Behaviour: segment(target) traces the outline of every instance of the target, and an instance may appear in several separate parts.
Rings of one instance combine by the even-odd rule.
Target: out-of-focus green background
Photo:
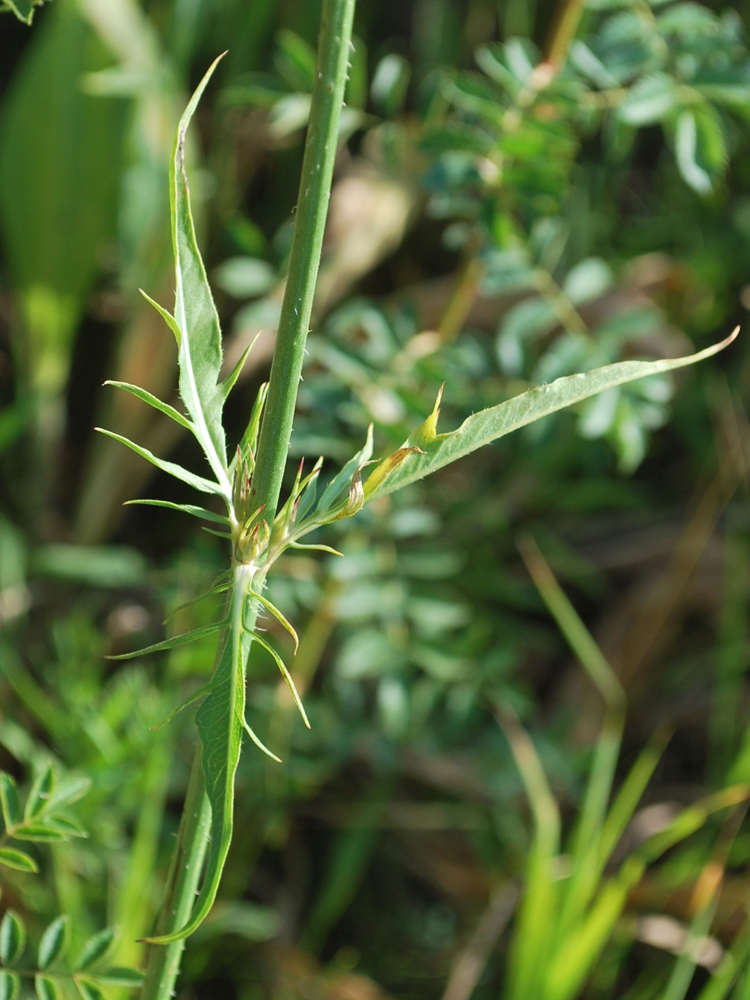
[[[281,767],[245,747],[238,772],[237,831],[215,912],[187,946],[182,997],[490,998],[505,981],[507,930],[497,899],[524,879],[530,844],[529,804],[494,708],[509,707],[532,736],[568,830],[580,811],[603,705],[544,605],[518,553],[518,537],[531,533],[626,691],[628,710],[620,774],[658,729],[672,736],[629,832],[712,791],[750,779],[747,684],[750,529],[748,498],[750,351],[744,334],[725,354],[674,378],[637,383],[538,424],[369,509],[325,538],[347,557],[287,556],[269,591],[302,635],[294,671],[313,725],[305,732],[265,658],[250,662],[249,711],[254,728],[285,761]],[[101,424],[190,465],[201,460],[169,422],[102,383],[106,377],[135,383],[168,400],[176,391],[176,361],[171,336],[137,289],[169,305],[172,289],[166,177],[173,132],[187,95],[218,52],[229,49],[198,112],[190,150],[194,210],[231,361],[262,331],[229,407],[230,437],[240,435],[269,363],[292,227],[320,4],[262,0],[52,0],[27,24],[0,13],[0,767],[26,783],[43,762],[93,779],[77,811],[90,837],[37,850],[42,877],[0,869],[3,898],[36,930],[64,910],[80,939],[109,922],[123,931],[117,959],[137,964],[157,906],[196,739],[189,711],[158,732],[149,730],[211,672],[212,640],[123,665],[104,658],[162,639],[166,614],[200,592],[225,566],[224,544],[168,510],[121,506],[132,497],[190,498],[144,462],[92,430]],[[360,3],[328,232],[291,459],[326,457],[325,476],[350,457],[374,422],[377,456],[398,445],[426,415],[445,382],[441,427],[540,382],[623,358],[676,356],[724,337],[750,306],[750,68],[743,9],[723,4],[444,0]],[[585,996],[658,996],[674,964],[675,936],[694,917],[696,879],[722,851],[723,885],[711,929],[720,952],[734,941],[750,897],[750,830],[722,814],[645,874],[586,988]],[[180,612],[167,629],[201,626],[216,610],[199,604]],[[673,937],[655,942],[646,917],[667,916]]]

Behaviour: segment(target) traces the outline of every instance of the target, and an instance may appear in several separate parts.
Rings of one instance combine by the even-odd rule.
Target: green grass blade
[[[230,484],[227,472],[225,437],[221,419],[225,395],[219,383],[222,360],[221,333],[218,316],[196,239],[185,162],[186,133],[199,101],[221,57],[210,66],[191,98],[179,122],[170,164],[170,198],[173,246],[175,261],[175,322],[180,331],[178,358],[180,370],[179,383],[180,394],[194,425],[195,434],[202,446],[211,467],[226,495],[230,495]]]
[[[582,925],[561,943],[547,971],[544,994],[545,1000],[573,1000],[578,996],[595,963],[612,933],[613,929],[625,906],[630,889],[640,879],[640,870],[634,870],[627,878],[613,880],[604,887]]]
[[[435,434],[430,440],[424,429],[430,418],[412,436],[403,447],[376,466],[364,484],[365,502],[387,495],[424,477],[503,436],[544,417],[612,387],[651,375],[690,365],[712,356],[730,344],[737,334],[739,327],[721,343],[686,357],[653,361],[624,361],[587,372],[560,378],[550,384],[536,387],[510,400],[472,415],[456,430],[445,434]]]
[[[527,535],[519,539],[519,548],[529,571],[546,605],[579,662],[601,694],[606,704],[612,709],[623,710],[625,705],[625,693],[620,681],[557,581],[533,538]]]
[[[149,392],[137,386],[125,382],[113,380],[106,380],[103,384],[120,388],[130,393],[149,405],[163,413],[169,417],[181,426],[192,432],[193,430],[192,424],[177,410],[169,404],[164,402]]]
[[[501,706],[496,715],[509,743],[529,800],[534,820],[534,832],[527,870],[525,889],[514,928],[509,961],[509,995],[516,1000],[535,1000],[540,995],[540,987],[553,942],[552,938],[557,916],[559,885],[554,875],[554,863],[560,848],[560,819],[558,807],[550,789],[540,760],[529,736],[510,712]]]
[[[222,495],[223,497],[224,492],[219,484],[208,480],[194,474],[178,465],[159,458],[147,449],[116,433],[96,426],[95,430],[123,444],[161,470],[186,483],[201,492]]]
[[[743,974],[747,982],[750,966],[750,919],[746,918],[730,949],[725,953],[709,981],[697,996],[696,1000],[724,1000]]]
[[[665,732],[658,732],[639,756],[621,787],[604,823],[600,838],[598,863],[599,871],[603,870],[620,840],[640,801],[660,759],[667,741]]]
[[[709,934],[713,917],[715,913],[717,900],[714,898],[711,903],[696,914],[690,925],[685,945],[673,969],[669,980],[662,996],[661,1000],[685,1000],[696,970],[697,964],[695,951],[700,942]]]
[[[572,871],[562,890],[563,899],[559,924],[560,940],[565,939],[590,904],[598,885],[601,874],[598,845],[611,792],[621,743],[624,720],[625,693],[619,680],[565,594],[533,539],[527,536],[519,540],[519,548],[539,592],[574,654],[609,707],[595,750],[591,771],[571,854]]]

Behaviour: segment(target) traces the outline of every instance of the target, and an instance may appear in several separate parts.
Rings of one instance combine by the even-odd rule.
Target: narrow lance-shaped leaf
[[[364,484],[365,502],[387,495],[424,477],[505,435],[550,414],[610,388],[641,378],[690,365],[716,354],[733,341],[739,331],[738,327],[730,336],[720,343],[689,356],[655,361],[624,361],[583,373],[562,377],[548,385],[539,386],[496,406],[486,409],[467,418],[457,430],[442,434],[428,433],[428,425],[436,416],[435,411],[398,451],[376,466]]]
[[[203,626],[132,652],[108,656],[107,659],[118,660],[132,659],[140,656],[171,649],[197,640],[226,628],[228,624],[227,620],[222,621]]]
[[[295,629],[281,611],[267,599],[255,591],[249,591],[249,596],[263,605],[279,622],[292,637],[295,644],[295,655],[299,647],[299,638]]]
[[[119,388],[131,394],[164,414],[184,428],[191,431],[193,430],[192,426],[188,420],[177,410],[169,404],[161,400],[146,390],[127,382],[112,380],[106,380],[103,384]]]
[[[186,483],[201,492],[223,495],[226,495],[220,484],[212,482],[194,474],[176,464],[159,458],[147,449],[114,432],[96,426],[95,430],[125,445],[161,470]]]
[[[191,209],[185,162],[186,133],[199,101],[219,61],[221,55],[211,66],[199,84],[179,122],[170,165],[170,195],[173,247],[175,259],[175,321],[181,333],[178,352],[180,393],[194,425],[195,433],[218,480],[228,493],[229,481],[226,470],[226,449],[224,432],[221,419],[225,393],[219,382],[222,360],[221,332],[217,313],[196,239]]]
[[[153,499],[135,499],[126,501],[124,505],[147,505],[161,507],[188,513],[192,516],[214,523],[227,525],[230,523],[228,517],[220,515],[199,506],[188,504],[180,504],[168,501]]]

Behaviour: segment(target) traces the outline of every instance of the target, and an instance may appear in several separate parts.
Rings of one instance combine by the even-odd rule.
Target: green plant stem
[[[211,814],[209,802],[205,793],[200,748],[195,754],[180,826],[167,880],[165,895],[156,927],[157,934],[169,933],[182,927],[189,918],[198,886],[208,842]],[[140,996],[142,1000],[169,1000],[173,995],[174,987],[186,941],[181,940],[166,946],[151,945],[148,958],[145,981]]]
[[[286,287],[280,317],[251,493],[250,510],[264,505],[264,517],[270,525],[277,506],[286,462],[318,271],[338,138],[338,128],[349,62],[354,0],[324,0],[312,100]]]
[[[264,505],[264,517],[271,524],[278,502],[287,456],[320,259],[348,67],[355,0],[324,0],[314,85],[286,289],[279,324],[252,489],[255,506]],[[198,746],[166,889],[165,898],[156,928],[157,934],[170,933],[185,925],[192,908],[207,847],[211,812],[204,788],[200,746]],[[184,946],[184,940],[169,945],[151,947],[141,1000],[165,1000],[172,996]]]

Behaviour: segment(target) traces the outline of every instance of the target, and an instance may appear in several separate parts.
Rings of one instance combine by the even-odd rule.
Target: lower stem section
[[[167,880],[164,899],[155,930],[155,934],[165,934],[180,929],[189,919],[198,888],[209,837],[211,810],[205,791],[201,758],[200,743],[196,749],[181,822]],[[186,940],[181,940],[165,946],[152,945],[148,955],[145,981],[140,996],[140,1000],[169,1000],[174,994],[174,988]]]

